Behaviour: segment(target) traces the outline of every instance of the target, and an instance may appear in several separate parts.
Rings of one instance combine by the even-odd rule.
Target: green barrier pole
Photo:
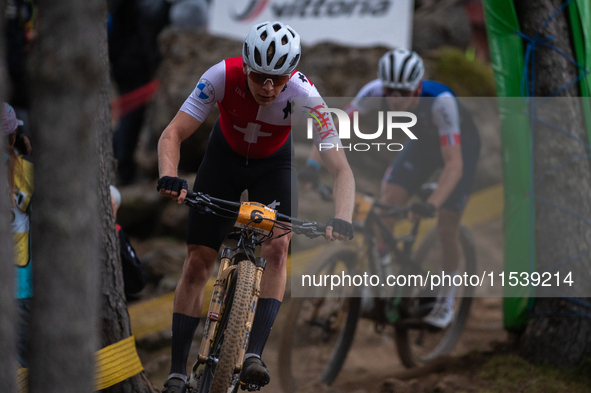
[[[576,61],[584,68],[588,70],[591,69],[591,3],[587,0],[577,0],[569,5],[569,14],[571,25],[572,35],[575,49]],[[591,76],[588,75],[580,81],[581,94],[583,98],[583,109],[587,131],[588,139],[591,142],[591,104],[589,98],[591,95]]]
[[[520,28],[512,0],[483,0],[491,58],[499,100],[499,111],[501,118],[501,133],[503,149],[504,190],[505,194],[504,229],[505,240],[504,263],[506,272],[535,270],[535,244],[529,224],[534,224],[533,217],[534,209],[533,202],[529,197],[531,174],[531,144],[529,120],[527,116],[527,105],[521,98],[520,86],[524,67],[524,51],[522,39],[514,32]],[[520,331],[524,329],[528,321],[529,298],[529,288],[505,286],[503,308],[505,329],[512,331]]]

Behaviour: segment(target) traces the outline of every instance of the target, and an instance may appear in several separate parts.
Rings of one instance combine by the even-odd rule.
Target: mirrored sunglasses
[[[274,75],[259,73],[252,70],[248,67],[248,78],[250,79],[255,83],[262,86],[268,82],[266,81],[271,81],[272,86],[279,85],[283,85],[287,83],[290,79],[290,75]]]

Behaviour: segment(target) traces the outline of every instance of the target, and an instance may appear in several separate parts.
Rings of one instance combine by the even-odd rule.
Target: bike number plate
[[[241,205],[235,226],[239,228],[244,228],[247,226],[253,231],[262,235],[267,236],[270,234],[273,228],[276,217],[276,211],[262,204],[254,202],[242,202]]]
[[[365,221],[374,202],[374,199],[366,195],[356,195],[353,216],[353,220],[362,225]]]

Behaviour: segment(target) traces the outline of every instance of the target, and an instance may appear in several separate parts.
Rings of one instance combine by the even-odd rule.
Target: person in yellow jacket
[[[30,306],[30,300],[32,296],[32,262],[30,228],[31,201],[33,193],[33,165],[29,158],[31,148],[28,138],[17,131],[23,123],[16,116],[13,108],[6,103],[2,103],[2,129],[5,140],[5,158],[8,168],[8,182],[12,204],[11,208],[12,216],[11,225],[15,244],[16,284],[16,296],[18,303],[19,314],[18,341],[18,359],[21,366],[26,367],[26,340]]]

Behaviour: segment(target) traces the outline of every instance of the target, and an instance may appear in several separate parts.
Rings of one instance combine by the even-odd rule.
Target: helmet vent
[[[419,71],[418,63],[417,65],[416,63],[412,70],[408,79],[410,83],[411,82],[412,82],[418,77]]]
[[[267,36],[267,32],[265,31],[264,30],[260,36],[261,40],[264,41],[266,40]]]
[[[401,66],[400,71],[400,75],[399,79],[401,82],[404,81],[404,76],[407,64],[411,60],[412,54],[413,53],[409,53],[407,57],[404,60]]]
[[[295,37],[296,36],[294,32],[290,29],[287,30],[291,33],[292,37]]]
[[[267,64],[269,64],[270,65],[272,61],[275,54],[275,41],[272,41],[269,45],[268,49],[267,50]]]
[[[248,57],[249,55],[249,48],[247,43],[245,41],[244,46],[244,51],[246,56]]]
[[[287,54],[285,54],[278,60],[274,68],[276,70],[281,68],[284,64],[287,59]]]
[[[290,68],[295,66],[297,63],[299,59],[300,55],[298,53],[292,60],[289,66]]]
[[[279,31],[282,27],[280,24],[275,24],[274,23],[273,28],[275,32]]]
[[[287,35],[284,35],[281,40],[282,45],[284,45],[288,43],[288,39]]]
[[[394,56],[393,52],[390,56],[390,75],[389,79],[392,83],[393,82],[395,81],[394,70],[395,66],[394,68],[395,62]]]
[[[261,55],[259,49],[255,47],[254,53],[254,57],[255,63],[257,66],[262,66]]]

